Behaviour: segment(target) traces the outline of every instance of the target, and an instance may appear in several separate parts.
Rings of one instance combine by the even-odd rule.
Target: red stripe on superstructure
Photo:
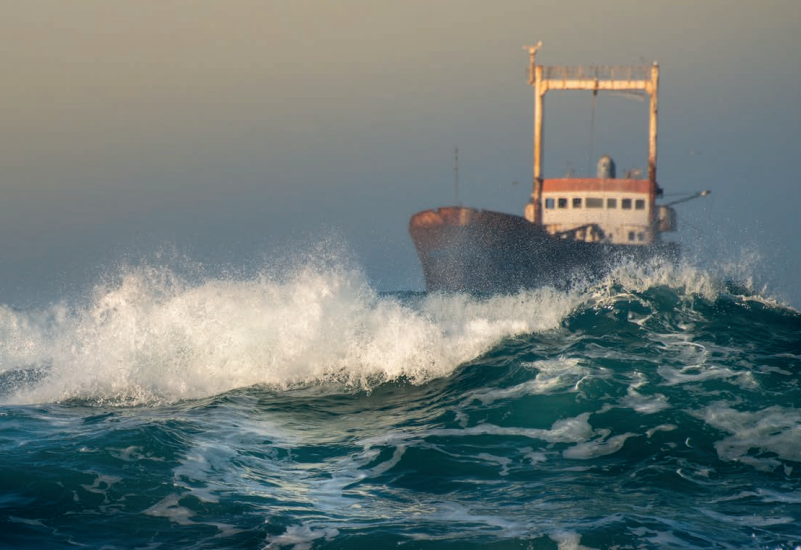
[[[619,192],[648,194],[650,191],[650,182],[646,179],[619,179],[615,178],[611,179],[589,178],[566,178],[562,179],[543,179],[542,193],[555,192]]]

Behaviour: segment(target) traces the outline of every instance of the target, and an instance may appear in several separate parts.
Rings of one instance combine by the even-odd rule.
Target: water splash
[[[725,282],[689,265],[622,265],[601,282],[574,286],[569,292],[546,288],[507,295],[479,297],[464,294],[390,295],[376,293],[359,269],[336,255],[305,257],[281,273],[266,268],[252,277],[204,277],[198,280],[170,268],[150,265],[123,268],[96,286],[83,303],[22,312],[0,305],[0,402],[37,403],[79,400],[94,403],[130,405],[172,402],[216,395],[237,388],[260,385],[283,389],[312,385],[325,385],[332,391],[369,390],[384,382],[402,380],[417,384],[451,374],[459,365],[482,354],[507,337],[556,329],[574,312],[608,308],[625,301],[658,302],[660,295],[648,296],[655,288],[669,288],[670,309],[676,300],[690,307],[695,299],[711,301],[728,292]],[[648,312],[659,305],[645,303]]]

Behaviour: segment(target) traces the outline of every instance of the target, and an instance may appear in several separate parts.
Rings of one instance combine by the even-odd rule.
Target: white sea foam
[[[581,537],[578,533],[561,531],[550,535],[550,537],[558,546],[558,550],[593,550],[593,548],[585,546],[581,544]]]
[[[532,466],[542,463],[547,462],[548,458],[545,452],[535,451],[529,447],[521,449],[522,454],[526,457]]]
[[[180,504],[181,495],[177,494],[171,494],[142,512],[147,515],[162,517],[166,518],[175,523],[180,525],[187,526],[193,525],[196,523],[191,519],[195,517],[195,513],[188,508]]]
[[[730,379],[739,386],[746,388],[755,388],[757,385],[752,373],[749,371],[740,371],[727,367],[721,367],[713,365],[690,365],[680,368],[662,366],[658,367],[657,371],[664,380],[664,384],[669,386],[702,382],[709,380],[726,380]]]
[[[721,459],[746,463],[760,470],[771,471],[782,465],[781,459],[797,463],[801,461],[801,414],[798,410],[774,406],[754,412],[738,411],[723,403],[715,403],[694,414],[708,424],[731,435],[717,442],[715,446]],[[773,453],[777,457],[763,456],[763,452]],[[757,455],[750,454],[751,450],[762,451]]]
[[[39,310],[20,311],[0,305],[0,376],[0,403],[39,403],[79,399],[127,405],[206,397],[238,388],[261,384],[280,389],[315,384],[340,390],[367,389],[390,379],[421,383],[450,374],[461,364],[480,355],[505,338],[557,328],[574,309],[617,301],[621,284],[627,294],[665,284],[688,296],[698,295],[713,298],[726,286],[710,275],[693,267],[658,264],[621,266],[600,283],[563,292],[548,288],[483,298],[462,294],[431,294],[408,300],[376,293],[359,269],[333,257],[296,261],[278,275],[274,267],[249,278],[182,277],[169,268],[149,266],[121,269],[79,303],[63,303]],[[550,384],[578,383],[580,367],[556,373],[548,373],[548,363],[534,365],[540,372],[532,386],[516,390],[537,393]],[[664,372],[670,384],[685,381],[688,373]]]
[[[578,386],[590,373],[590,369],[581,366],[578,359],[561,357],[557,359],[537,361],[526,366],[539,370],[535,378],[508,388],[494,388],[475,390],[467,395],[464,402],[466,404],[476,400],[485,405],[490,405],[498,401],[516,400],[526,396],[550,393],[566,390],[577,391]]]
[[[615,453],[621,449],[627,439],[637,435],[632,433],[625,433],[606,439],[606,434],[602,434],[602,437],[589,441],[579,443],[565,450],[563,454],[566,458],[587,460]],[[598,433],[604,430],[597,430]]]
[[[618,265],[600,282],[593,285],[594,295],[602,304],[611,302],[626,295],[614,290],[621,287],[627,292],[641,292],[654,287],[665,287],[674,289],[689,297],[698,296],[708,300],[713,300],[725,290],[726,278],[685,262],[677,265],[655,257],[651,262],[624,262]]]
[[[379,382],[402,379],[419,384],[451,373],[458,365],[479,355],[505,337],[554,328],[575,307],[575,297],[549,289],[481,299],[465,295],[431,295],[406,302],[376,293],[359,270],[338,266],[319,269],[306,266],[282,278],[263,275],[248,280],[208,279],[193,284],[165,268],[145,267],[123,271],[116,284],[99,285],[84,305],[60,306],[32,312],[0,308],[0,372],[16,370],[35,372],[12,388],[0,388],[0,401],[15,403],[53,402],[74,398],[129,404],[197,398],[258,384],[281,388],[323,383],[346,388],[369,389]]]
[[[502,457],[493,455],[489,453],[479,453],[476,458],[483,461],[496,464],[500,467],[499,471],[499,475],[504,476],[508,475],[509,471],[509,467],[512,462],[508,457]]]
[[[644,414],[652,414],[662,411],[671,407],[666,396],[662,394],[646,395],[641,394],[630,387],[627,396],[621,400],[621,404],[638,412]]]
[[[303,525],[293,525],[287,527],[286,531],[282,534],[274,537],[268,537],[268,543],[265,549],[282,548],[291,548],[294,550],[309,550],[312,546],[313,542],[320,539],[330,540],[338,535],[339,531],[333,528],[323,528],[316,530],[310,527]]]

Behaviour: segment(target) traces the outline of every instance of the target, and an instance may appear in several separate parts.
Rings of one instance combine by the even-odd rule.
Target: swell
[[[414,542],[421,545],[525,545],[537,548],[669,547],[674,548],[727,547],[794,548],[797,540],[799,474],[801,461],[798,375],[801,361],[789,351],[801,332],[798,313],[722,282],[718,292],[685,291],[697,282],[693,275],[672,285],[643,278],[627,286],[618,277],[572,294],[541,292],[498,297],[369,295],[370,304],[389,299],[405,312],[427,319],[443,343],[465,342],[465,333],[482,343],[449,371],[418,384],[401,376],[358,388],[325,379],[297,385],[259,383],[173,404],[126,409],[75,398],[65,406],[4,407],[4,427],[14,429],[6,443],[10,466],[2,477],[15,515],[54,529],[40,540],[124,545],[127,539],[196,547],[357,547]],[[27,477],[17,466],[32,456],[36,466]],[[747,326],[762,327],[747,342]],[[31,529],[15,525],[12,534]]]
[[[622,265],[603,281],[562,291],[549,288],[498,296],[391,293],[376,293],[358,269],[336,263],[325,266],[302,264],[280,278],[266,273],[248,279],[205,278],[195,282],[161,266],[123,269],[113,283],[100,284],[81,302],[25,312],[0,305],[0,403],[86,402],[101,405],[145,405],[199,399],[258,384],[281,390],[315,386],[334,392],[370,391],[390,381],[423,384],[453,375],[462,366],[508,345],[505,362],[512,363],[543,356],[603,348],[637,349],[662,338],[663,349],[653,348],[654,355],[672,347],[671,342],[713,341],[721,350],[727,346],[752,351],[769,343],[766,355],[798,353],[798,313],[744,287],[739,287],[689,265]],[[514,347],[532,334],[540,338],[536,347]]]

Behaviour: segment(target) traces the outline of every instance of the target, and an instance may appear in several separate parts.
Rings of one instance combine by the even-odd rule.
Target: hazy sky
[[[548,64],[627,64],[660,62],[659,183],[669,193],[713,189],[711,198],[679,207],[680,239],[688,251],[701,251],[709,263],[761,256],[753,272],[795,305],[801,305],[801,102],[801,2],[794,0],[735,2],[727,0],[586,1],[480,0],[331,1],[93,0],[4,0],[0,20],[0,303],[17,304],[55,300],[125,259],[135,262],[164,247],[208,265],[276,263],[294,246],[336,235],[349,246],[378,290],[421,289],[423,277],[407,232],[408,217],[417,211],[454,202],[453,149],[460,148],[461,201],[466,205],[522,213],[531,185],[533,93],[526,81],[527,57],[521,46],[543,40],[539,61]],[[626,97],[599,96],[594,141],[590,142],[591,94],[548,95],[545,175],[560,176],[571,167],[583,174],[593,155],[612,154],[620,168],[646,167],[647,105]]]

